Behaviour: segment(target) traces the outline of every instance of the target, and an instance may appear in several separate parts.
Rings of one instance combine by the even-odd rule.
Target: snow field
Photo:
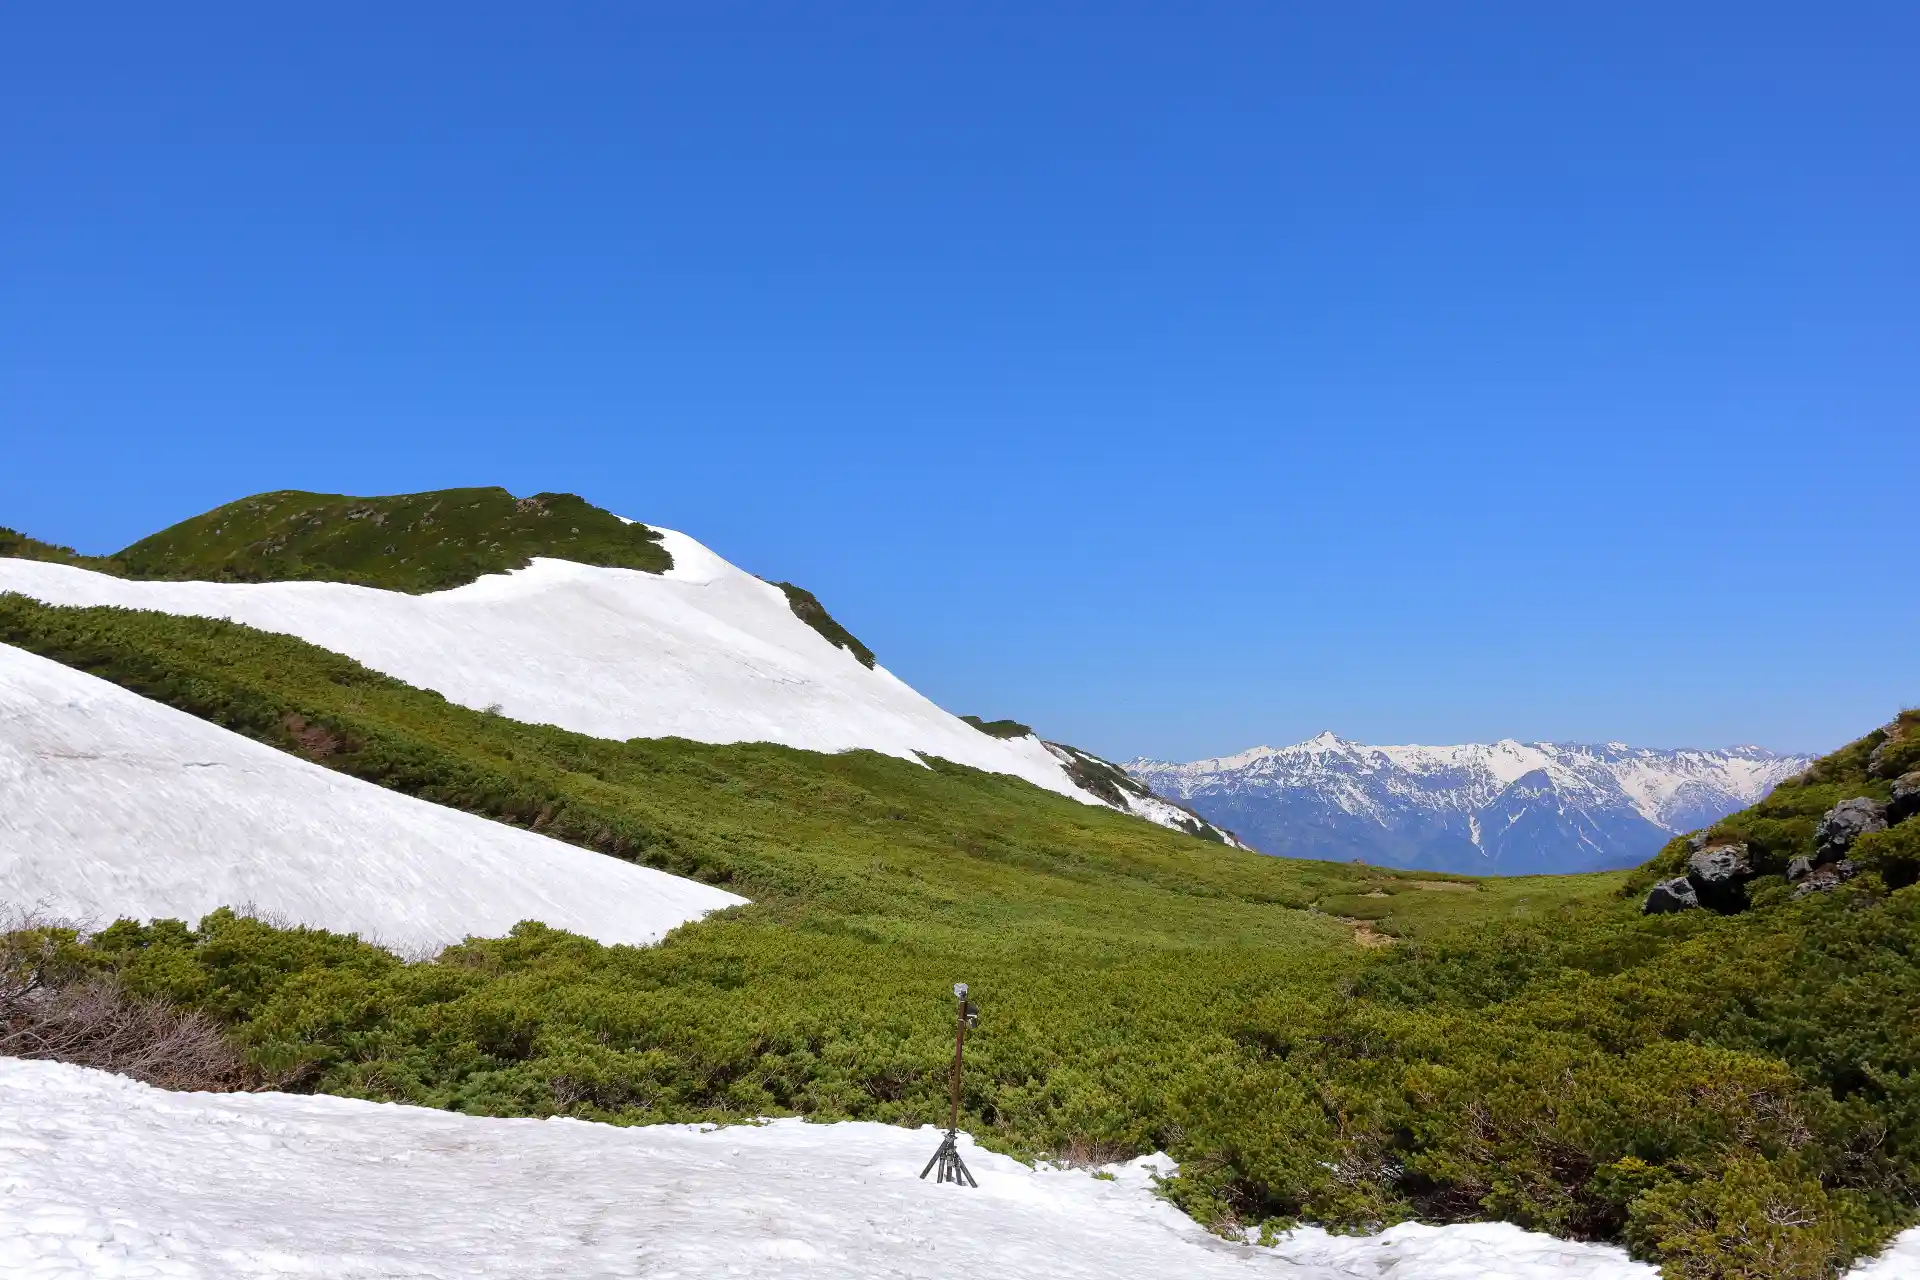
[[[998,740],[981,733],[940,708],[883,668],[869,669],[796,618],[781,590],[735,567],[684,534],[659,530],[675,566],[664,575],[542,558],[516,573],[488,575],[460,588],[419,596],[336,583],[294,582],[252,584],[128,581],[70,566],[0,557],[0,588],[56,605],[121,607],[227,619],[267,631],[291,634],[473,709],[497,706],[509,717],[611,739],[676,736],[712,743],[763,741],[828,753],[864,748],[908,759],[924,753],[1020,778],[1092,805],[1100,802],[1074,785],[1038,739]]]
[[[406,951],[436,951],[469,935],[500,936],[521,920],[534,919],[611,944],[652,943],[677,925],[746,900],[721,890],[403,795],[319,767],[49,660],[0,644],[0,903],[100,925],[122,916],[195,920],[221,905],[364,937]]]
[[[1150,1191],[1155,1157],[1112,1168],[1113,1182],[1075,1171],[1037,1169],[962,1143],[978,1191],[918,1180],[939,1135],[869,1123],[813,1125],[794,1120],[706,1131],[692,1125],[622,1128],[564,1120],[495,1119],[322,1096],[169,1093],[109,1074],[61,1064],[0,1059],[0,1274],[21,1279],[318,1276],[336,1280],[486,1276],[493,1280],[739,1276],[808,1278],[955,1277],[1008,1280],[1282,1277],[1311,1280],[1652,1280],[1656,1273],[1611,1248],[1565,1243],[1500,1224],[1437,1228],[1407,1224],[1370,1239],[1298,1231],[1274,1249],[1217,1240]]]

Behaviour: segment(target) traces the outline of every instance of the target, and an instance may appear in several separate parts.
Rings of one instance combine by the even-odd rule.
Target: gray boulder
[[[1688,837],[1687,846],[1690,853],[1697,854],[1703,850],[1709,837],[1709,832],[1703,830],[1692,834]]]
[[[1643,904],[1643,913],[1652,914],[1675,912],[1699,907],[1700,903],[1695,888],[1687,876],[1680,876],[1656,884],[1649,892]]]
[[[1787,880],[1791,883],[1798,883],[1812,872],[1813,866],[1812,860],[1805,856],[1797,856],[1790,861],[1785,874]]]
[[[1920,769],[1901,775],[1892,785],[1891,798],[1886,809],[1886,819],[1889,824],[1901,822],[1920,812]]]
[[[1887,828],[1887,807],[1869,797],[1858,797],[1840,802],[1825,814],[1816,828],[1815,837],[1818,846],[1816,862],[1825,863],[1842,857],[1860,836]]]
[[[1743,885],[1754,875],[1746,843],[1729,843],[1699,849],[1689,856],[1687,879],[1694,889],[1699,904],[1723,912],[1737,911],[1747,905]]]
[[[1857,868],[1851,860],[1844,859],[1836,863],[1815,868],[1798,883],[1792,897],[1798,899],[1813,893],[1833,890],[1856,874]]]
[[[1722,884],[1737,882],[1752,876],[1748,844],[1735,842],[1701,849],[1692,853],[1688,860],[1689,877],[1697,883]]]

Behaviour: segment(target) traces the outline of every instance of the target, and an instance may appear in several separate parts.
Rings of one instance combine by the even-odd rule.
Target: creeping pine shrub
[[[1899,825],[1860,837],[1849,855],[1862,870],[1878,874],[1889,887],[1904,887],[1920,881],[1920,819],[1911,819]]]
[[[1795,1168],[1793,1163],[1743,1155],[1728,1162],[1714,1177],[1663,1182],[1634,1198],[1624,1235],[1639,1256],[1660,1258],[1668,1280],[1824,1280],[1837,1274],[1852,1258],[1875,1249],[1885,1230],[1856,1192],[1825,1189],[1820,1180]]]
[[[76,928],[18,921],[0,936],[0,1056],[61,1061],[116,1072],[166,1089],[227,1090],[252,1082],[241,1055],[215,1019],[195,1010],[179,1008],[164,1000],[133,996],[104,966],[99,955],[81,944]]]

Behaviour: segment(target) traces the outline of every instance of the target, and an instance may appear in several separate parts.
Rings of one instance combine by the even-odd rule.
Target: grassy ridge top
[[[498,486],[372,497],[277,491],[242,499],[181,522],[107,556],[89,556],[0,526],[0,556],[64,563],[131,579],[254,582],[311,580],[339,582],[420,594],[462,586],[486,574],[524,569],[535,556],[660,573],[673,565],[657,531],[621,519],[573,494],[543,493],[520,499]],[[872,669],[876,656],[803,587],[779,582],[794,615],[830,642]]]
[[[989,736],[1000,739],[1011,739],[1033,735],[1034,731],[1030,726],[1009,718],[987,721],[975,715],[960,715],[960,719]]]
[[[504,488],[490,487],[365,498],[294,491],[268,492],[221,506],[138,541],[95,566],[135,578],[249,581],[319,579],[418,593],[460,586],[484,574],[523,569],[534,556],[550,556],[588,564],[663,572],[672,562],[654,530],[624,521],[574,495],[545,493],[517,499]]]
[[[81,555],[72,548],[42,541],[0,525],[0,557],[4,557],[72,564],[87,567],[96,567],[99,559]]]

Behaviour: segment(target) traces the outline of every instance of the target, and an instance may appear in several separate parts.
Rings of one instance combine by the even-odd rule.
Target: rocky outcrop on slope
[[[1723,912],[1731,912],[1743,908],[1746,902],[1745,885],[1755,875],[1746,843],[1733,843],[1700,848],[1689,855],[1687,878],[1694,888],[1700,905]]]
[[[1696,891],[1688,877],[1682,876],[1659,882],[1654,886],[1645,899],[1643,909],[1646,914],[1670,913],[1699,907],[1700,903]]]
[[[1920,769],[1902,775],[1893,782],[1885,817],[1889,824],[1898,824],[1920,812]]]
[[[1870,797],[1863,796],[1843,801],[1827,812],[1815,830],[1816,852],[1814,859],[1816,865],[1842,858],[1860,837],[1888,827],[1886,805]]]
[[[1863,867],[1850,855],[1862,841],[1903,822],[1920,812],[1920,770],[1898,779],[1894,802],[1884,803],[1868,795],[1841,800],[1824,813],[1814,829],[1812,851],[1790,857],[1783,869],[1794,899],[1835,889],[1859,875]],[[1700,831],[1686,841],[1686,874],[1658,881],[1647,893],[1642,904],[1644,913],[1657,914],[1704,907],[1727,914],[1746,909],[1748,885],[1764,871],[1748,844]]]

